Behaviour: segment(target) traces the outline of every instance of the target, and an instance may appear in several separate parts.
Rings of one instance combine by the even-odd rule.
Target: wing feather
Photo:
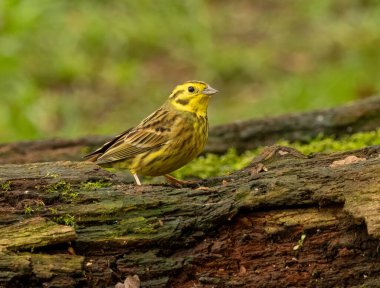
[[[102,145],[102,146],[93,152],[84,156],[84,158],[91,159],[89,158],[96,160],[99,156],[100,155],[104,153],[111,147],[115,145],[117,145],[117,143],[121,141],[119,140],[124,138],[122,137],[124,136],[133,129],[131,128],[116,136],[111,140]]]
[[[119,135],[88,156],[99,154],[96,160],[96,164],[101,164],[113,162],[132,158],[142,153],[154,150],[167,143],[170,138],[171,127],[168,127],[169,123],[163,120],[168,115],[168,111],[162,108],[161,108],[150,115],[137,126]]]

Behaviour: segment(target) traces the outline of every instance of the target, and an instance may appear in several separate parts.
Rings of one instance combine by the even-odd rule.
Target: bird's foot
[[[195,181],[187,180],[188,181],[182,180],[176,179],[176,178],[168,174],[164,175],[164,176],[169,184],[175,187],[181,188],[185,187],[189,187],[194,188],[199,186],[199,181]]]

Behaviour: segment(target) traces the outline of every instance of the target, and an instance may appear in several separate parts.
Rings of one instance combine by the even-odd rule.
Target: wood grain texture
[[[271,158],[260,158],[249,166],[228,176],[212,178],[202,181],[200,189],[176,188],[165,185],[146,185],[139,187],[127,183],[122,176],[110,173],[91,163],[79,162],[55,162],[0,166],[0,229],[6,237],[1,238],[0,282],[10,287],[26,287],[26,283],[49,287],[107,287],[123,281],[129,275],[138,274],[144,287],[244,287],[327,287],[365,285],[372,288],[379,284],[380,260],[380,214],[378,210],[380,190],[380,145],[359,150],[326,155],[322,154],[301,157],[296,153],[286,153],[288,149],[279,147]],[[268,171],[257,173],[255,165],[264,164]],[[25,238],[31,230],[33,235],[29,244]],[[339,162],[348,158],[361,160]],[[301,241],[303,233],[307,237]]]

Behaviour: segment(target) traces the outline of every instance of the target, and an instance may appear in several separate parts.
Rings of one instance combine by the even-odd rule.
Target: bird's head
[[[207,112],[208,103],[211,95],[217,93],[218,91],[207,84],[207,83],[199,81],[188,81],[175,87],[168,100],[168,104],[175,109],[181,111],[186,111],[195,113],[200,116],[206,116]]]

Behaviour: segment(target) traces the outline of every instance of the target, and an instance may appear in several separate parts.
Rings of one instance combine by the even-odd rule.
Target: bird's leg
[[[133,173],[133,176],[135,180],[137,185],[140,186],[141,186],[141,183],[139,179],[137,174],[135,173]]]
[[[169,184],[170,184],[177,187],[190,186],[192,186],[197,185],[197,181],[186,181],[177,179],[174,177],[168,174],[165,174],[164,176]]]

